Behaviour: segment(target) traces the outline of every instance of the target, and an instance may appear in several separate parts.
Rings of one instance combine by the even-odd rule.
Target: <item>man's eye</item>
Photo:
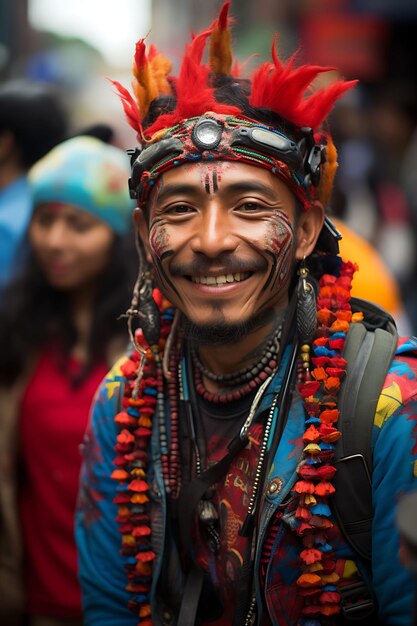
[[[193,208],[189,206],[184,204],[179,204],[168,208],[166,212],[173,215],[182,215],[193,212]]]
[[[255,212],[261,210],[265,208],[264,206],[256,202],[246,202],[239,205],[238,210],[245,212]]]

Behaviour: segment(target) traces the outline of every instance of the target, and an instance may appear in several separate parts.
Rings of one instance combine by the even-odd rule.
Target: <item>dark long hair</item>
[[[66,359],[77,340],[77,333],[69,311],[66,293],[50,286],[46,280],[35,259],[31,253],[21,275],[14,280],[2,297],[0,308],[0,384],[11,384],[23,373],[29,358],[48,343],[54,341],[57,345],[61,366],[65,368]],[[125,322],[117,318],[129,307],[134,280],[137,270],[137,259],[132,236],[122,238],[116,234],[108,265],[97,279],[97,290],[87,348],[87,361],[81,372],[72,381],[75,385],[81,383],[98,359],[105,359],[108,343],[112,338],[126,336],[126,344],[128,340]]]

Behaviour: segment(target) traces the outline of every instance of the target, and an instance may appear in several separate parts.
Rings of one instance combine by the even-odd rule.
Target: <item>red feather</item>
[[[218,21],[218,25],[220,30],[226,30],[228,25],[228,13],[230,6],[231,2],[225,2],[223,5],[219,14]]]
[[[295,123],[306,125],[312,128],[317,128],[330,112],[334,105],[335,101],[342,97],[346,92],[354,87],[358,84],[359,80],[345,81],[341,80],[334,83],[325,89],[322,89],[311,95],[308,99],[303,102],[303,105],[300,109],[300,121]]]
[[[231,3],[228,1],[223,4],[221,8],[220,12],[218,16],[212,23],[209,27],[210,31],[214,30],[218,25],[219,30],[223,31],[227,29],[229,24],[233,23],[235,20],[228,15]]]
[[[307,96],[311,83],[319,74],[330,71],[335,68],[312,65],[303,65],[294,69],[296,55],[292,56],[285,65],[278,57],[276,49],[276,39],[274,39],[272,50],[273,64],[267,63],[262,64],[253,75],[250,104],[255,107],[266,107],[298,126],[309,126],[314,129],[318,127],[333,107],[335,101],[355,85],[357,81],[339,81],[329,87]]]
[[[142,136],[142,127],[139,109],[137,104],[127,89],[117,81],[109,79],[116,89],[118,93],[120,99],[128,122],[131,127]]]
[[[146,46],[143,38],[136,42],[135,50],[134,61],[138,70],[142,69],[143,68],[146,61]]]

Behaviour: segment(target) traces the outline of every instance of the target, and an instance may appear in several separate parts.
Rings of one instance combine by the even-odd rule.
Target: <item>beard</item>
[[[183,316],[182,325],[184,332],[185,338],[198,345],[209,345],[232,344],[237,343],[249,334],[265,325],[269,324],[277,315],[270,309],[260,312],[251,318],[245,321],[237,323],[230,323],[225,319],[212,324],[208,324],[200,325]]]

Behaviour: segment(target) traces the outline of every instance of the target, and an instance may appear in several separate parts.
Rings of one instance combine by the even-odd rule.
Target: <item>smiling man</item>
[[[189,327],[193,327],[201,342],[206,334],[210,344],[240,339],[256,326],[268,328],[265,323],[269,315],[269,326],[276,325],[276,315],[287,306],[289,286],[296,260],[300,261],[312,251],[323,223],[323,212],[321,206],[317,204],[296,218],[296,199],[284,182],[268,171],[243,163],[217,161],[213,163],[197,163],[168,171],[159,178],[150,205],[149,213],[137,212],[137,221],[149,260],[155,269],[161,287],[172,304],[183,311]],[[251,338],[254,345],[260,345],[258,338]]]
[[[116,364],[98,392],[84,446],[85,458],[76,528],[86,626],[175,625],[180,626],[321,625],[360,623],[408,624],[414,583],[399,561],[393,501],[416,484],[416,389],[415,342],[402,340],[392,361],[397,342],[394,324],[387,315],[366,303],[350,300],[350,288],[355,266],[338,257],[338,233],[324,214],[336,167],[336,152],[329,134],[321,127],[335,100],[354,84],[340,81],[321,91],[305,95],[313,79],[328,68],[282,64],[273,48],[273,62],[261,65],[248,82],[232,71],[227,2],[216,21],[188,45],[177,80],[171,77],[167,59],[141,41],[136,46],[133,86],[138,102],[116,82],[129,122],[137,130],[140,146],[131,153],[130,195],[137,200],[136,218],[141,266],[128,315],[132,346],[127,358]],[[354,416],[365,414],[366,444],[360,447],[360,427]],[[207,65],[201,62],[206,42],[210,41]]]

